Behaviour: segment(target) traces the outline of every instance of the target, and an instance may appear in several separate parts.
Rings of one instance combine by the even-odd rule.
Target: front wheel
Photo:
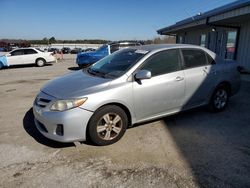
[[[126,130],[128,123],[128,119],[126,113],[120,107],[112,105],[108,105],[101,108],[94,113],[90,120],[88,130],[88,134],[92,142],[97,145],[107,145],[112,144],[118,141],[124,134]]]
[[[228,103],[229,99],[229,93],[226,87],[222,86],[218,86],[220,87],[216,88],[210,100],[209,107],[212,112],[219,112],[224,110]]]

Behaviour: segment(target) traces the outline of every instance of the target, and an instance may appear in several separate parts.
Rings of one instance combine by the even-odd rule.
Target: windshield
[[[112,54],[112,55],[107,56],[99,61],[93,65],[87,70],[89,74],[91,74],[99,76],[106,78],[116,78],[121,76],[122,75],[137,62],[149,52],[147,51],[140,50],[134,49],[124,49]]]
[[[103,45],[97,49],[96,52],[100,52],[106,50],[108,47],[108,45]]]

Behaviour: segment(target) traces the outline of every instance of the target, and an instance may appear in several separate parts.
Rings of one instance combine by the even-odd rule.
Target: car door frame
[[[26,64],[34,64],[36,60],[39,56],[39,52],[35,51],[37,50],[26,48],[28,49],[24,49],[23,59],[23,63]],[[27,50],[31,50],[35,52],[37,53],[30,54],[26,54],[25,51]]]
[[[141,122],[165,116],[166,115],[178,112],[180,111],[183,102],[171,101],[173,108],[167,109],[167,107],[163,110],[157,112],[150,115],[145,106],[142,106],[138,107],[138,97],[135,96],[136,91],[135,90],[142,86],[143,82],[146,86],[153,84],[149,82],[155,82],[155,80],[161,80],[161,78],[165,77],[169,82],[173,83],[177,82],[178,84],[179,82],[182,87],[182,93],[179,92],[180,96],[180,98],[183,98],[185,94],[185,79],[183,71],[183,65],[181,56],[179,48],[173,48],[169,49],[165,49],[158,51],[153,54],[152,54],[140,64],[132,74],[133,78],[132,80],[133,100],[135,114],[137,121],[137,122]],[[140,70],[143,65],[155,55],[161,52],[167,51],[169,50],[177,50],[179,54],[179,62],[180,70],[159,75],[157,75],[149,79],[141,80],[139,81],[142,83],[138,83],[138,82],[135,78],[135,74]],[[146,113],[145,117],[140,114],[139,116],[137,112],[142,110]],[[178,106],[175,106],[176,103],[178,103]],[[153,107],[153,106],[149,104],[149,106]],[[169,103],[170,102],[168,100],[167,103]],[[139,103],[142,102],[141,100]],[[154,90],[153,93],[155,92]],[[165,104],[168,105],[170,104]]]
[[[186,48],[180,48],[180,52],[182,61],[183,73],[184,71],[186,86],[185,91],[185,95],[183,107],[183,110],[185,110],[206,104],[208,100],[207,96],[210,96],[212,88],[214,88],[215,83],[217,83],[217,69],[215,65],[216,64],[215,60],[213,63],[209,63],[208,56],[212,57],[204,50],[200,48],[196,48],[188,47]],[[183,50],[198,50],[203,52],[205,56],[206,60],[206,64],[194,67],[186,68],[185,61],[183,53]],[[190,89],[189,84],[189,72],[195,73],[195,72],[199,71],[204,77],[204,79],[201,84],[197,89],[196,87],[196,91],[188,90]],[[208,94],[206,95],[204,93],[204,98],[200,100],[199,99],[195,100],[196,96],[202,95],[202,92]],[[191,86],[193,86],[197,83],[193,81]],[[203,90],[199,93],[198,89]],[[193,92],[192,96],[189,94]]]
[[[24,53],[24,49],[15,49],[15,50],[9,53],[10,54],[16,51],[23,51],[23,54],[21,55],[7,56],[7,61],[9,65],[19,65],[23,64],[23,59],[22,61]]]

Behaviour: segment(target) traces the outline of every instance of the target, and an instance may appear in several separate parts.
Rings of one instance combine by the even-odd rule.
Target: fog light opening
[[[57,135],[62,136],[63,136],[64,133],[63,126],[62,124],[57,124],[56,133]]]

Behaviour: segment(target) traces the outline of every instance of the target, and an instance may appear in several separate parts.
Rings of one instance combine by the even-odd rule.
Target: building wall
[[[239,43],[238,48],[237,59],[241,65],[250,70],[250,21],[244,23],[242,23],[241,26],[239,38]]]
[[[205,27],[207,28],[200,29],[196,29],[188,30],[181,32],[177,33],[177,42],[179,43],[179,38],[181,35],[183,39],[183,43],[189,44],[200,45],[200,38],[201,34],[206,34],[206,47],[213,51],[218,55],[224,58],[225,56],[226,47],[227,31],[233,30],[229,28],[222,28],[217,27],[216,30],[218,33],[216,37],[216,39],[212,30],[213,27]],[[238,35],[239,33],[238,47],[236,57],[236,61],[242,66],[248,70],[250,70],[250,21],[249,21],[241,23],[240,33],[239,31]]]

